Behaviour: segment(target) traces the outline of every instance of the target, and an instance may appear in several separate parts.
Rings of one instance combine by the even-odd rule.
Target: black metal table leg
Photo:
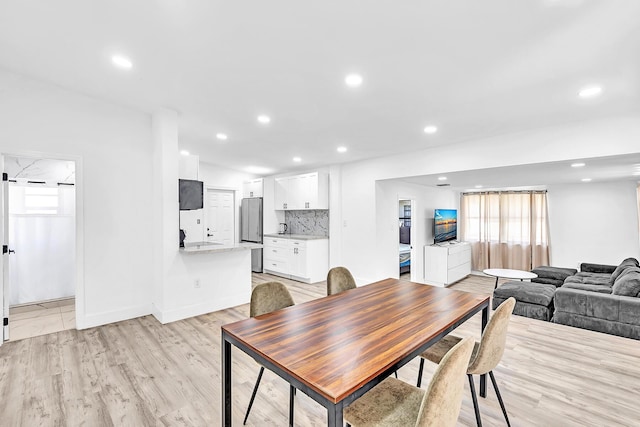
[[[496,281],[494,286],[494,290],[497,289],[499,278],[500,277],[496,276]]]
[[[328,415],[327,424],[328,427],[343,427],[343,404],[344,403],[341,402],[328,406],[327,408]]]
[[[226,340],[223,331],[222,340],[222,349],[221,353],[222,357],[222,401],[222,419],[224,427],[231,427],[232,423],[232,394],[231,371],[231,343]]]
[[[482,311],[482,318],[481,331],[483,332],[488,322],[489,311],[489,307],[487,305]],[[486,374],[482,374],[484,375],[480,375],[480,396],[484,398],[486,398]]]

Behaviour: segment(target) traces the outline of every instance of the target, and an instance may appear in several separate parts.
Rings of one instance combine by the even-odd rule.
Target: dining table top
[[[392,279],[386,279],[377,282],[252,318],[222,326],[223,333],[255,357],[272,365],[334,404],[340,402],[365,385],[384,374],[428,343],[433,343],[479,311],[488,307],[490,297],[459,291]]]

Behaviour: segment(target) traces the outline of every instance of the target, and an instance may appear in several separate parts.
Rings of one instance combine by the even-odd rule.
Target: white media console
[[[452,243],[428,245],[424,247],[425,281],[429,284],[444,287],[462,279],[471,273],[471,244],[464,242]]]

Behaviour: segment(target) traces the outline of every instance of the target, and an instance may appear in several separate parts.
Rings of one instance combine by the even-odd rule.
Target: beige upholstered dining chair
[[[496,310],[483,332],[481,341],[475,343],[471,359],[467,371],[474,407],[475,414],[478,427],[482,426],[477,397],[474,384],[473,375],[489,374],[506,422],[510,426],[508,416],[494,376],[493,370],[501,360],[505,348],[508,324],[517,300],[512,297],[504,301]],[[421,380],[424,364],[424,358],[438,364],[446,353],[462,339],[452,335],[448,335],[421,354],[417,386],[420,387]]]
[[[331,295],[339,293],[344,291],[350,289],[356,288],[356,284],[354,279],[352,275],[348,269],[344,267],[335,267],[330,269],[327,276],[327,295]]]
[[[449,351],[442,359],[426,391],[391,377],[384,380],[345,409],[343,413],[348,426],[359,427],[387,427],[407,426],[426,427],[452,427],[456,425],[461,405],[465,374],[473,348],[473,341],[470,337],[462,340]]]
[[[274,281],[259,284],[252,291],[250,303],[250,317],[255,317],[294,305],[293,299],[286,286],[279,282]],[[265,368],[261,366],[250,400],[243,422],[245,425],[252,406]],[[290,385],[290,401],[289,416],[290,418],[289,425],[293,425],[294,400],[295,388]]]

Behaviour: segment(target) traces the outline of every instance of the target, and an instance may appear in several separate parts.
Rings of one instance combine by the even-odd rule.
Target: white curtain
[[[9,256],[10,305],[22,304],[75,296],[75,188],[71,186],[47,187],[40,185],[16,184],[12,182],[9,188],[9,247],[16,251]]]
[[[507,268],[523,270],[529,270],[541,265],[549,265],[549,240],[546,192],[536,191],[524,192],[492,192],[470,193],[461,195],[461,235],[463,240],[472,244],[472,268],[479,271],[488,268]]]

